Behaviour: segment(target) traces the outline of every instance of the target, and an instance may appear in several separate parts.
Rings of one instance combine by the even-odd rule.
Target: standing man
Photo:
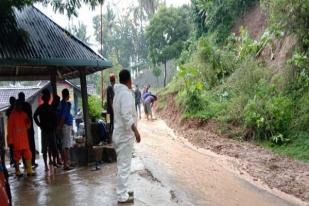
[[[25,99],[25,94],[22,92],[21,91],[18,95],[18,99],[21,103],[22,101],[22,111],[26,113],[27,114],[29,119],[31,123],[30,127],[28,130],[28,134],[29,144],[32,155],[32,165],[33,167],[37,167],[39,165],[35,162],[36,160],[36,151],[34,135],[33,121],[32,116],[32,108],[30,104],[31,103],[26,102]]]
[[[42,150],[45,167],[45,171],[48,171],[47,156],[47,151],[49,154],[50,160],[49,160],[55,167],[56,165],[56,159],[57,155],[56,144],[56,136],[57,120],[57,116],[56,112],[50,104],[49,106],[50,94],[50,93],[48,89],[44,89],[42,92],[42,96],[43,104],[38,107],[34,113],[34,114],[33,118],[36,124],[41,128],[42,132]],[[53,157],[53,159],[51,159],[51,154]]]
[[[117,198],[119,203],[134,203],[134,194],[131,190],[130,192],[128,186],[128,181],[130,174],[132,153],[134,141],[134,136],[138,143],[142,140],[136,126],[137,117],[135,107],[135,103],[132,91],[132,83],[130,73],[128,70],[122,70],[119,74],[119,78],[120,84],[116,84],[114,88],[115,94],[113,105],[115,117],[115,126],[113,136],[113,142],[117,155]]]
[[[62,99],[60,105],[60,121],[59,126],[62,131],[62,135],[63,155],[63,165],[64,163],[63,169],[66,170],[70,170],[69,163],[69,150],[72,144],[71,139],[71,134],[73,127],[73,117],[71,113],[70,114],[70,109],[69,98],[70,98],[68,89],[63,89],[62,92]]]
[[[114,90],[115,80],[115,76],[114,74],[110,74],[109,80],[110,78],[110,84],[107,88],[107,112],[110,116],[110,123],[109,132],[110,136],[109,143],[112,141],[110,141],[111,139],[114,127],[114,113],[113,108]]]
[[[139,117],[140,120],[141,118],[141,93],[138,87],[138,85],[136,85],[136,88],[134,92],[135,98],[135,103],[136,111]]]

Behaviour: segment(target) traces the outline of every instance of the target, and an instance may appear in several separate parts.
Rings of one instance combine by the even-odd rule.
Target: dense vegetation
[[[202,0],[192,0],[192,22],[194,26],[178,60],[180,66],[177,75],[167,88],[161,92],[163,102],[165,95],[175,95],[175,101],[184,111],[183,117],[204,120],[214,119],[219,123],[220,131],[224,131],[234,138],[245,140],[252,140],[273,150],[302,160],[309,161],[309,73],[308,44],[309,40],[308,33],[309,1],[269,0],[265,0],[261,2],[250,0],[216,0],[212,1]],[[231,29],[236,19],[245,13],[247,9],[257,4],[261,3],[263,7],[269,14],[269,24],[263,35],[257,40],[253,40],[246,28],[241,28],[239,37],[232,34]],[[274,66],[269,65],[262,54],[263,50],[276,47],[274,42],[287,39],[296,39],[296,44],[285,64]],[[234,133],[233,131],[225,130],[226,124],[241,128],[241,132]],[[161,102],[160,109],[165,106]]]

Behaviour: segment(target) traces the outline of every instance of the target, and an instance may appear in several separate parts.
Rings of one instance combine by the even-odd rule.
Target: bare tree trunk
[[[166,85],[167,71],[166,64],[166,60],[164,63],[164,88]]]

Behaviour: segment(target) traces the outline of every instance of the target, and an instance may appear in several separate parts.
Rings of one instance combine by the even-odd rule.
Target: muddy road
[[[226,156],[218,155],[208,150],[197,149],[182,138],[177,136],[162,120],[151,121],[141,120],[138,126],[142,136],[142,142],[135,145],[132,164],[130,181],[135,195],[135,206],[188,206],[192,205],[203,206],[282,206],[309,205],[293,197],[278,191],[269,188],[262,183],[237,169],[236,164],[238,160]],[[51,168],[48,172],[44,171],[42,159],[38,161],[40,166],[36,169],[37,175],[32,177],[15,178],[14,169],[10,168],[10,182],[13,198],[13,205],[20,206],[34,206],[38,205],[93,206],[102,205],[111,206],[118,205],[115,192],[116,178],[116,163],[108,163],[101,165],[102,169],[98,171],[92,171],[94,164],[87,167],[77,167],[71,171],[65,172],[60,168]]]
[[[142,143],[135,146],[135,155],[139,157],[155,179],[165,185],[165,187],[169,187],[175,202],[180,205],[199,205],[234,206],[238,205],[267,206],[308,205],[294,197],[267,187],[254,178],[244,173],[237,170],[234,164],[237,160],[225,156],[221,156],[207,150],[197,149],[181,137],[177,137],[171,129],[161,120],[150,121],[140,120],[139,126],[142,136]]]

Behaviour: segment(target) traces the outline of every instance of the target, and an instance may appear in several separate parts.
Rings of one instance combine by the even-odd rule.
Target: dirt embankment
[[[238,36],[240,33],[240,28],[243,27],[248,30],[250,34],[255,40],[259,39],[265,30],[267,26],[267,13],[261,7],[259,3],[258,3],[250,9],[242,16],[237,19],[232,29],[232,32],[236,34]]]
[[[157,114],[168,123],[167,124],[196,146],[210,150],[219,154],[226,155],[237,159],[237,168],[239,169],[240,173],[245,172],[249,173],[255,180],[260,180],[266,184],[271,188],[276,188],[288,194],[291,194],[309,203],[309,164],[304,163],[287,158],[273,153],[261,147],[249,142],[242,142],[217,134],[216,131],[218,125],[215,121],[202,122],[195,120],[181,120],[181,109],[175,105],[173,96],[169,96],[166,107]]]

